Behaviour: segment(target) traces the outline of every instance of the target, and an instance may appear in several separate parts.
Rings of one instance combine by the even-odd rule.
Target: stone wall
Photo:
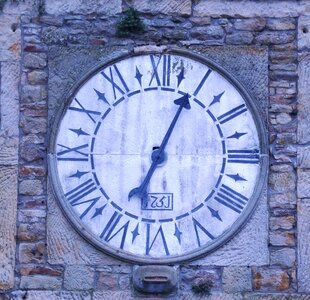
[[[270,164],[265,206],[260,206],[250,222],[262,218],[266,230],[261,230],[259,253],[246,242],[256,225],[245,227],[235,239],[240,241],[238,246],[233,241],[208,258],[178,266],[178,289],[171,299],[189,299],[200,298],[191,289],[195,283],[207,280],[210,284],[210,299],[310,299],[310,184],[310,104],[308,83],[310,79],[310,1],[295,1],[165,0],[147,0],[85,1],[35,0],[13,1],[8,0],[0,14],[0,239],[0,299],[131,299],[139,296],[133,290],[131,277],[134,266],[117,260],[101,253],[83,240],[66,221],[52,196],[48,182],[47,149],[51,116],[55,108],[54,95],[65,93],[75,81],[79,73],[88,70],[104,53],[124,50],[147,45],[171,45],[211,54],[219,49],[240,59],[249,51],[263,51],[265,56],[266,80],[258,83],[268,86],[268,93],[262,101],[262,109],[268,126],[270,149]],[[146,27],[145,33],[125,38],[116,37],[116,26],[128,6],[137,9]],[[233,67],[223,58],[221,63],[244,81],[242,68]],[[63,67],[58,59],[66,54],[68,59]],[[78,69],[74,68],[74,60],[79,62]],[[213,53],[214,60],[220,59]]]

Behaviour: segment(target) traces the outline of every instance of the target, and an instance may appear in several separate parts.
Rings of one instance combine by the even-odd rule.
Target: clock
[[[79,233],[89,242],[106,253],[124,260],[138,263],[169,264],[194,259],[210,253],[231,239],[248,220],[258,201],[265,182],[267,170],[267,151],[266,130],[254,101],[240,84],[222,68],[206,58],[184,50],[168,49],[164,51],[129,53],[97,67],[74,87],[55,118],[51,132],[49,160],[51,180],[54,193],[65,215]]]

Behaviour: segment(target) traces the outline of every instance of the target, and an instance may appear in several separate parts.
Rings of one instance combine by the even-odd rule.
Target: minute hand
[[[156,155],[152,156],[152,163],[148,171],[146,176],[140,186],[131,190],[128,195],[128,200],[135,195],[140,196],[143,200],[143,206],[146,207],[147,202],[146,191],[147,187],[152,176],[158,164],[163,161],[163,153],[178,119],[180,115],[183,108],[190,109],[189,96],[187,94],[176,100],[175,99],[174,103],[179,106],[179,107],[168,129],[160,146],[156,151]]]

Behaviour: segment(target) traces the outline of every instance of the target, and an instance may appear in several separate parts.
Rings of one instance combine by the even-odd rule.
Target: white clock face
[[[113,255],[132,261],[166,263],[191,258],[213,249],[234,233],[251,212],[259,195],[263,154],[259,132],[259,120],[254,116],[252,107],[244,94],[221,73],[204,61],[179,54],[144,54],[121,59],[98,70],[76,90],[58,122],[52,151],[53,179],[58,198],[67,216],[84,236],[97,246]]]

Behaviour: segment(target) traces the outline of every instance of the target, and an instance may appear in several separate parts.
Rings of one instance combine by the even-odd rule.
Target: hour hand
[[[142,187],[137,187],[133,189],[129,192],[128,197],[128,201],[134,196],[135,196],[141,199],[142,201],[142,206],[145,207],[146,207],[147,203],[147,192],[143,189],[140,188]]]

